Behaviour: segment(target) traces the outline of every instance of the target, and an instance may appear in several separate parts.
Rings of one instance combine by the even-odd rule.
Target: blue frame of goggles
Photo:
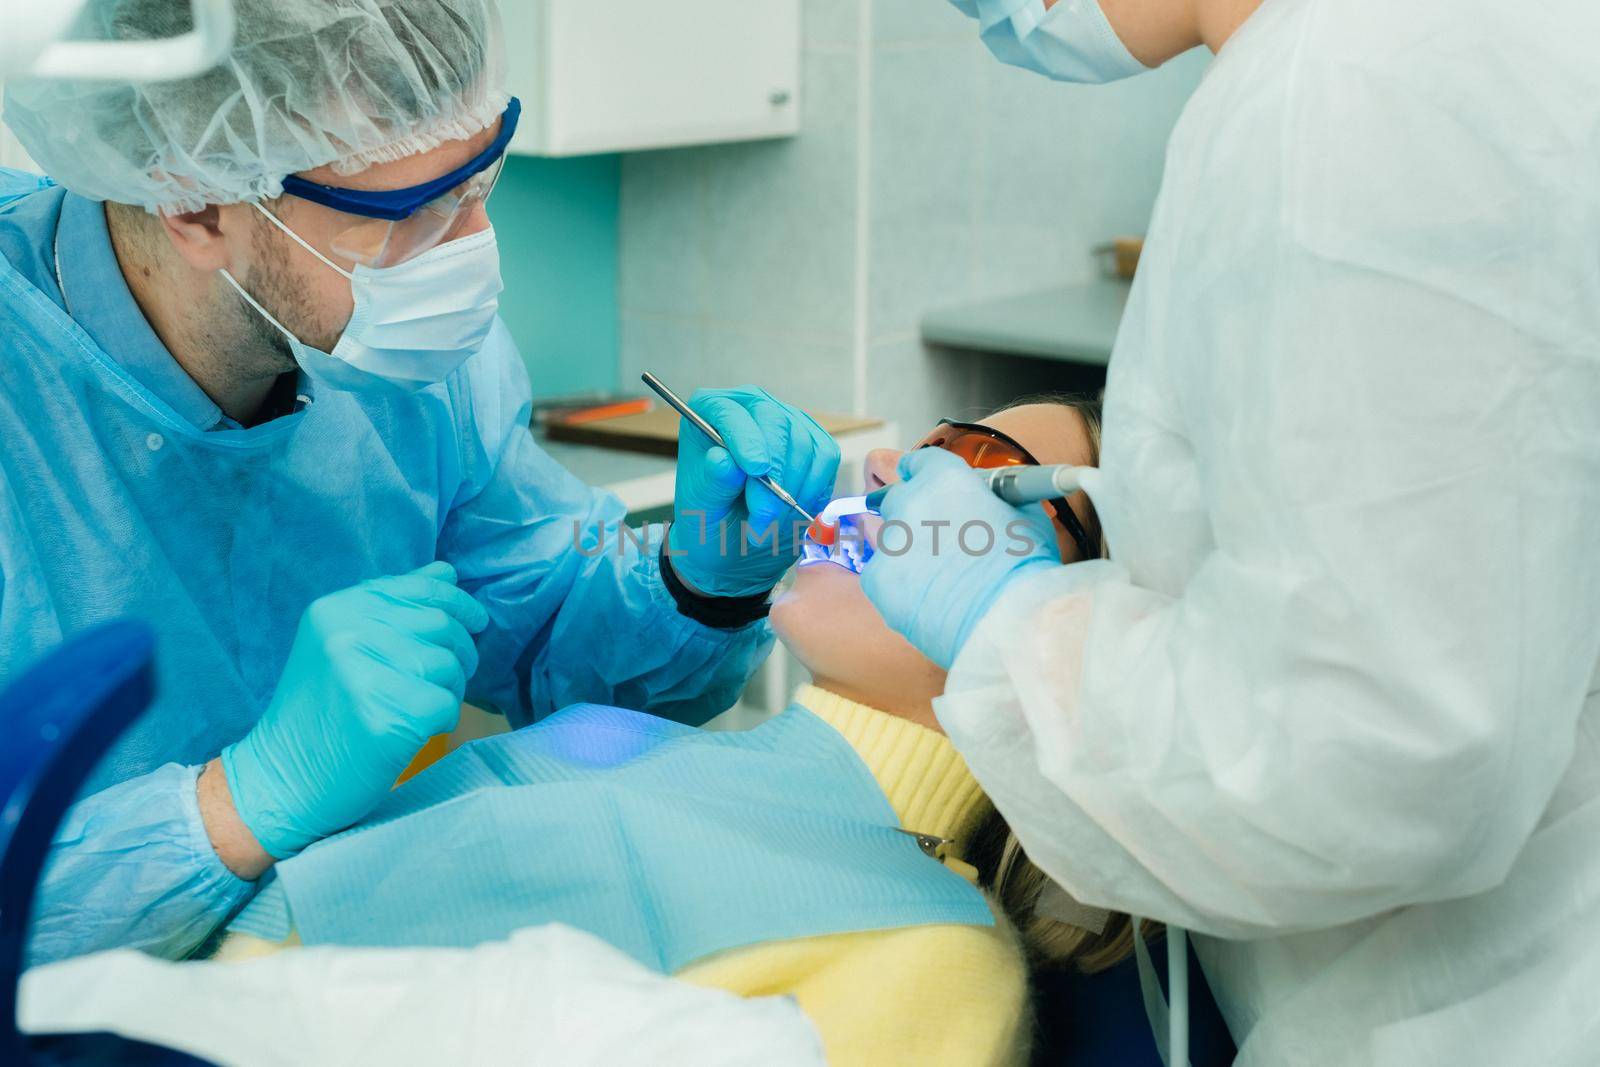
[[[282,182],[284,193],[343,212],[364,217],[389,221],[400,221],[408,218],[425,205],[449,192],[501,160],[516,130],[521,109],[520,100],[512,96],[501,118],[501,130],[483,152],[459,168],[423,184],[395,190],[363,190],[329,186],[292,175],[285,177]]]
[[[284,194],[335,210],[348,217],[349,222],[332,237],[331,251],[355,264],[375,268],[392,267],[408,261],[467,234],[496,186],[520,113],[520,101],[512,97],[501,117],[500,127],[491,143],[467,163],[426,183],[399,189],[359,189],[321,184],[294,174],[282,180]]]

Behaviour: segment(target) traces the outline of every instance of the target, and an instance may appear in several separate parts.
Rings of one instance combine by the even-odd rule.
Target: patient
[[[244,960],[306,939],[348,943],[434,944],[507,935],[493,923],[528,925],[555,919],[583,926],[684,980],[749,996],[793,995],[814,1021],[833,1063],[1026,1063],[1032,1032],[1027,979],[1032,968],[1104,969],[1132,951],[1130,920],[1077,905],[1031,865],[941,730],[931,708],[945,675],[881,622],[850,569],[826,561],[802,564],[771,612],[775,631],[813,676],[786,713],[743,734],[712,734],[614,709],[571,708],[520,732],[467,746],[399,790],[365,823],[278,866],[287,894],[270,885],[222,941],[218,958]],[[1006,408],[974,426],[941,423],[922,444],[950,449],[977,466],[1028,462],[1094,465],[1098,458],[1098,405],[1047,398]],[[476,845],[466,827],[490,818],[532,818],[568,793],[529,794],[532,805],[459,814],[424,861],[373,844],[478,793],[494,795],[497,775],[520,784],[530,776],[581,790],[585,827],[552,820],[502,857],[498,838]],[[1082,493],[1045,505],[1066,563],[1100,551],[1099,523]],[[358,896],[338,930],[311,910],[312,893],[352,883]],[[459,911],[419,888],[495,880],[502,889]],[[893,482],[900,452],[880,450],[867,457],[864,474],[868,490]],[[626,859],[608,868],[588,855],[610,842],[615,818]],[[876,805],[848,800],[854,773],[866,783]],[[730,780],[744,790],[732,805],[715,787]],[[702,903],[726,920],[706,935]],[[692,824],[677,838],[671,828],[675,810]],[[362,925],[368,907],[387,914],[385,922]],[[527,880],[505,872],[537,869]]]

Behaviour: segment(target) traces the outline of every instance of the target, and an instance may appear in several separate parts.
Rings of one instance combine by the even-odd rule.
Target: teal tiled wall
[[[795,402],[825,411],[858,411],[892,420],[913,440],[939,416],[974,418],[1021,394],[1081,386],[1077,377],[1046,361],[986,358],[923,344],[918,323],[928,311],[1092,280],[1100,269],[1091,249],[1114,236],[1145,232],[1160,181],[1167,137],[1209,60],[1203,49],[1174,61],[1161,71],[1108,86],[1068,86],[998,63],[980,42],[975,23],[941,0],[804,0],[802,130],[798,138],[631,154],[622,161],[621,362],[624,380],[646,368],[694,386],[756,382]]]
[[[491,202],[506,285],[500,310],[519,346],[529,370],[536,398],[617,388],[619,363],[618,273],[619,157],[613,155],[563,159],[509,156]]]

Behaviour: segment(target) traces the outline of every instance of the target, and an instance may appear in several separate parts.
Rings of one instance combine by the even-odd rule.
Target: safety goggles
[[[339,256],[375,268],[398,265],[463,235],[491,194],[504,165],[506,149],[514,134],[520,114],[520,101],[513,96],[502,115],[500,131],[485,150],[459,168],[426,183],[402,189],[366,190],[324,185],[291,174],[282,181],[284,193],[354,216],[353,221],[335,236],[330,247]]]
[[[1027,449],[1003,432],[979,424],[943,419],[913,450],[935,447],[951,452],[973,468],[986,470],[1015,466],[1040,466],[1039,462]],[[1091,539],[1065,499],[1055,499],[1046,502],[1055,519],[1065,530],[1073,542],[1081,560],[1096,559],[1101,555],[1099,548]]]

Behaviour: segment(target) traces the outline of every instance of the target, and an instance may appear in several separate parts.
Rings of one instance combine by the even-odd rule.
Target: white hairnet
[[[80,195],[171,212],[278,196],[286,175],[330,164],[344,174],[470,136],[490,125],[506,106],[498,13],[493,0],[235,0],[238,35],[230,55],[218,68],[196,77],[157,83],[21,80],[7,85],[4,117],[20,141],[51,177]],[[171,36],[191,28],[189,5],[175,0],[92,0],[78,24],[80,37],[124,40]]]

